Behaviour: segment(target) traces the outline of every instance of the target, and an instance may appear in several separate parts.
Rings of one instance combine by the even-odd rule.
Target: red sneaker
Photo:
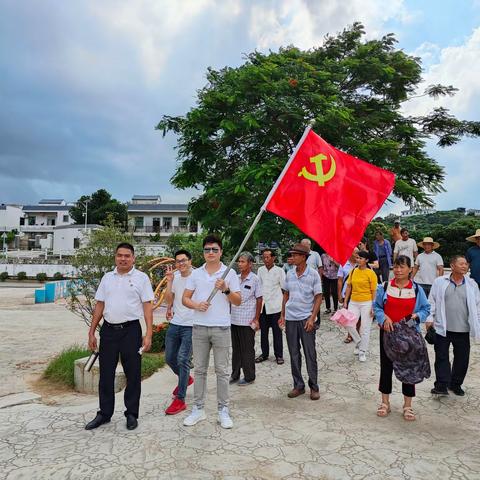
[[[189,376],[189,381],[188,379],[187,387],[194,383],[194,378],[191,376]],[[172,393],[172,396],[176,397],[178,393],[179,387],[178,389],[178,385],[177,388],[176,386]]]
[[[165,411],[166,416],[167,415],[174,415],[186,409],[187,407],[186,403],[183,401],[176,398],[175,398],[170,405]]]

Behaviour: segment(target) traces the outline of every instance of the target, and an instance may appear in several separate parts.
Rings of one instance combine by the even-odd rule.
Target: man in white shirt
[[[139,405],[141,389],[141,346],[145,352],[151,348],[153,325],[152,302],[154,295],[148,275],[134,268],[134,247],[128,243],[120,243],[116,249],[115,260],[116,268],[103,276],[95,296],[96,303],[89,332],[88,345],[93,352],[97,350],[96,328],[103,316],[104,321],[100,330],[99,366],[100,370],[99,389],[99,398],[100,408],[95,418],[85,426],[88,431],[109,422],[114,412],[114,384],[116,367],[120,356],[127,382],[124,397],[127,429],[132,430],[138,426]],[[145,318],[146,334],[143,338],[139,318]]]
[[[418,242],[418,246],[424,249],[424,252],[417,256],[413,270],[412,279],[423,288],[428,299],[428,297],[434,280],[438,277],[443,276],[444,272],[444,265],[442,257],[435,251],[440,245],[438,242],[434,242],[432,237],[425,237],[422,242]]]
[[[231,314],[232,358],[232,371],[230,383],[236,383],[241,386],[245,386],[254,382],[255,378],[255,332],[259,327],[259,319],[263,301],[260,281],[257,275],[251,271],[254,260],[253,254],[246,252],[242,252],[238,258],[238,268],[239,272],[238,277],[240,285],[242,301],[240,306],[232,305]],[[240,379],[241,370],[245,377]]]
[[[261,339],[261,347],[262,353],[255,359],[256,363],[260,363],[268,359],[269,355],[269,329],[272,328],[273,340],[273,349],[277,364],[281,365],[284,364],[283,353],[283,336],[282,331],[278,323],[280,316],[282,307],[284,282],[285,282],[285,271],[280,267],[275,265],[276,253],[272,250],[267,248],[263,250],[262,255],[264,266],[260,266],[257,273],[261,283],[264,303],[260,317]]]
[[[309,255],[307,259],[307,265],[309,266],[319,273],[321,279],[323,276],[323,263],[320,254],[316,251],[311,250],[311,240],[307,238],[303,238],[300,243],[306,247],[307,247],[309,251]],[[317,326],[320,326],[321,318],[320,308],[317,315]]]
[[[165,294],[165,301],[167,305],[167,319],[170,323],[165,340],[165,358],[166,362],[178,377],[178,383],[172,394],[174,398],[171,404],[164,412],[168,415],[174,415],[186,409],[185,399],[187,387],[193,383],[193,379],[190,375],[190,358],[192,347],[193,310],[183,306],[182,299],[187,280],[192,272],[191,253],[186,250],[178,250],[174,256],[177,270],[174,274],[171,266],[169,266],[166,273],[167,283]]]
[[[217,394],[218,420],[223,428],[232,428],[233,424],[229,414],[229,357],[231,341],[230,327],[231,323],[230,304],[237,305],[241,304],[240,288],[238,278],[234,270],[230,270],[224,280],[222,277],[227,268],[221,261],[222,251],[222,240],[214,235],[207,235],[203,241],[203,249],[205,264],[192,272],[188,278],[183,297],[183,305],[194,310],[192,339],[195,370],[194,397],[194,405],[191,413],[184,421],[184,426],[192,426],[206,418],[204,407],[207,383],[207,373],[210,355],[210,351],[213,350],[215,370],[217,377]],[[207,301],[214,287],[220,291],[208,303]]]
[[[414,239],[409,238],[409,233],[406,228],[402,228],[400,233],[402,238],[396,241],[394,248],[393,260],[395,261],[397,257],[401,255],[408,256],[411,261],[411,265],[413,265],[418,254],[418,248],[416,243]]]

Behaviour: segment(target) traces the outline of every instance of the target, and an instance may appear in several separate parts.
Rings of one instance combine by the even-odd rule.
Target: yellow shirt
[[[358,302],[363,302],[372,301],[376,293],[377,285],[377,275],[369,268],[362,270],[358,268],[354,268],[350,273],[347,280],[347,284],[352,286],[351,301]]]

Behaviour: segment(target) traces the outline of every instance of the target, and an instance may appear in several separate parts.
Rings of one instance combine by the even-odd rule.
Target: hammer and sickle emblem
[[[304,166],[298,174],[299,177],[303,176],[306,179],[312,181],[316,181],[320,187],[326,186],[324,184],[334,177],[336,170],[336,165],[334,157],[330,155],[331,164],[330,168],[328,172],[324,173],[323,168],[322,161],[327,160],[327,156],[323,154],[320,154],[310,158],[310,162],[315,164],[316,173],[314,174],[310,173]]]

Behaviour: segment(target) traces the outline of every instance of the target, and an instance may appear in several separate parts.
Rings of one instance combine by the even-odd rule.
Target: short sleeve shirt
[[[418,252],[418,248],[416,243],[414,239],[410,238],[405,241],[401,240],[396,241],[394,251],[396,253],[400,256],[401,255],[408,256],[411,261],[412,267],[414,263],[414,252]]]
[[[283,295],[282,289],[284,288],[285,276],[284,270],[278,266],[274,265],[270,270],[263,266],[258,269],[258,276],[261,284],[264,303],[266,314],[272,314],[281,312],[282,307]]]
[[[231,323],[240,326],[249,326],[252,321],[255,317],[257,300],[262,297],[262,290],[259,278],[255,273],[250,272],[246,278],[242,280],[240,273],[238,276],[242,301],[240,306],[231,305]]]
[[[174,275],[172,286],[172,293],[174,294],[173,309],[173,318],[169,323],[182,326],[193,326],[193,310],[188,308],[183,305],[182,300],[183,295],[187,282],[188,276],[184,277],[177,271]]]
[[[339,267],[330,256],[326,254],[322,254],[321,257],[324,269],[323,274],[326,278],[331,279],[337,279],[338,275],[338,271]]]
[[[125,274],[119,274],[115,267],[115,270],[104,275],[96,292],[95,300],[104,302],[105,306],[103,312],[103,316],[108,323],[116,324],[144,318],[143,303],[153,301],[154,295],[149,277],[144,273],[134,268]]]
[[[418,266],[418,271],[415,276],[415,281],[419,284],[432,285],[435,279],[438,275],[438,267],[443,266],[443,262],[442,258],[438,253],[434,251],[428,254],[424,252],[418,255],[415,261],[415,265]]]
[[[311,267],[318,270],[318,268],[322,267],[323,266],[321,258],[319,253],[315,251],[311,250],[310,249],[310,254],[308,258],[306,263]]]
[[[301,321],[310,317],[313,311],[315,296],[322,293],[322,289],[320,277],[317,271],[308,266],[299,278],[296,272],[296,269],[292,270],[287,273],[285,284],[285,289],[290,295],[285,307],[285,320]]]
[[[470,265],[471,277],[480,285],[480,247],[476,245],[471,247],[467,251],[466,255],[466,259]]]
[[[193,325],[209,326],[210,327],[217,326],[222,327],[231,325],[230,303],[225,294],[218,292],[213,298],[209,307],[206,312],[202,312],[195,310],[193,312]],[[185,289],[193,291],[192,300],[196,302],[206,301],[215,286],[215,282],[220,279],[227,268],[222,262],[220,268],[221,269],[210,275],[205,268],[206,264],[201,267],[194,270],[187,280]],[[228,288],[233,292],[240,292],[240,287],[237,275],[234,270],[230,270],[225,279]]]

